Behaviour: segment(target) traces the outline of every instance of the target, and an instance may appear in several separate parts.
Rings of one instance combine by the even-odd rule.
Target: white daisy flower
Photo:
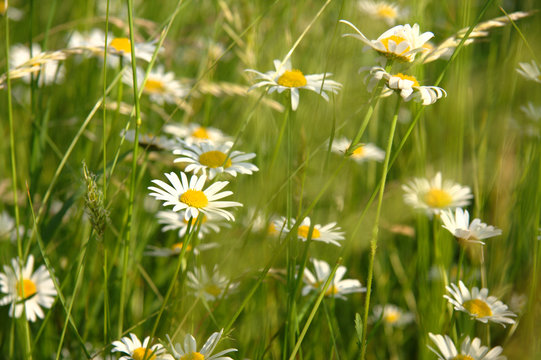
[[[50,85],[54,83],[59,83],[63,81],[65,74],[64,67],[62,67],[60,62],[55,60],[48,60],[45,62],[41,61],[40,63],[30,64],[24,65],[34,69],[35,67],[34,79],[38,78],[38,84],[41,86],[46,85]],[[27,46],[20,44],[13,45],[10,49],[10,64],[11,68],[16,68],[24,64],[30,60],[41,55],[41,48],[39,44],[33,42],[32,47],[32,52]],[[30,83],[31,79],[31,75],[30,72],[22,76],[22,80],[26,83]]]
[[[393,326],[399,327],[405,325],[414,321],[414,315],[410,312],[405,312],[397,306],[393,304],[385,304],[384,306],[378,305],[374,307],[373,312],[373,320],[376,321],[382,318],[383,322],[388,325]]]
[[[159,136],[149,133],[145,134],[139,134],[139,138],[138,143],[141,147],[147,148],[150,150],[172,150],[179,146],[178,145],[177,141],[168,138],[164,136]],[[131,129],[126,131],[123,129],[120,135],[125,137],[125,139],[133,143],[135,136],[135,130]]]
[[[514,324],[515,320],[511,318],[517,315],[508,310],[508,306],[493,296],[488,296],[488,289],[484,288],[480,290],[475,286],[470,291],[461,280],[458,286],[452,283],[446,288],[450,295],[443,295],[454,307],[455,310],[465,312],[475,319],[484,323],[493,322],[498,323],[505,327],[505,324]]]
[[[44,319],[44,314],[42,307],[48,309],[53,305],[55,297],[57,293],[50,275],[43,264],[33,273],[34,259],[33,255],[29,255],[25,266],[22,269],[17,258],[11,259],[12,267],[4,265],[4,273],[0,273],[0,292],[7,295],[0,299],[0,306],[11,304],[9,311],[9,317],[19,318],[23,312],[23,307],[28,321],[34,322],[37,318]]]
[[[18,21],[22,19],[24,14],[21,10],[18,9],[11,6],[8,6],[8,1],[6,0],[0,0],[0,15],[7,15],[8,18],[13,21]]]
[[[314,225],[311,239],[314,241],[318,241],[338,246],[342,246],[338,241],[344,240],[344,232],[342,232],[340,227],[336,226],[336,221],[323,226],[319,224]],[[305,217],[297,229],[297,238],[305,242],[307,240],[311,224],[311,221],[309,217]],[[291,219],[291,226],[287,228],[287,219],[284,217],[274,221],[274,229],[278,231],[278,232],[283,231],[283,233],[289,233],[295,225],[295,219]]]
[[[97,28],[86,33],[82,33],[75,31],[70,35],[67,46],[69,48],[83,48],[89,50],[92,54],[97,55],[103,55],[103,50],[105,43],[105,33],[101,29]],[[108,41],[114,37],[111,32],[107,34]]]
[[[183,242],[176,242],[169,247],[162,248],[164,247],[147,246],[147,250],[144,254],[149,256],[160,257],[170,257],[178,255],[181,253],[183,246]],[[193,250],[194,255],[199,255],[200,251],[202,251],[218,247],[219,245],[216,243],[209,243],[207,244],[201,244],[194,248],[190,245],[188,245],[186,251],[189,252]]]
[[[269,94],[275,91],[282,93],[283,91],[290,90],[291,96],[291,104],[293,112],[297,109],[299,101],[299,89],[305,89],[313,91],[319,94],[327,101],[329,101],[329,97],[326,92],[327,91],[337,94],[342,85],[335,81],[328,79],[331,73],[322,74],[304,75],[299,69],[292,69],[289,58],[285,63],[277,59],[274,62],[275,70],[264,73],[251,69],[244,70],[256,74],[256,79],[260,81],[251,86],[249,90],[261,87],[266,87]]]
[[[505,356],[500,355],[504,349],[500,346],[497,346],[489,350],[489,348],[481,345],[481,340],[478,338],[474,338],[471,342],[469,336],[464,339],[462,343],[459,351],[450,337],[446,335],[436,335],[429,333],[430,339],[437,345],[437,349],[435,349],[430,346],[427,347],[437,355],[439,360],[454,360],[458,359],[471,360],[506,360]]]
[[[531,63],[519,63],[519,68],[516,69],[518,73],[526,79],[535,81],[536,82],[541,83],[541,72],[539,67],[535,60],[532,60]]]
[[[353,152],[351,156],[352,159],[359,163],[362,163],[368,161],[376,161],[380,162],[384,160],[385,156],[385,152],[375,145],[370,143],[365,144],[360,144]],[[351,140],[344,137],[343,138],[335,139],[332,144],[331,151],[343,155],[347,152],[351,144]]]
[[[144,86],[143,91],[144,93],[149,95],[150,100],[160,105],[164,105],[164,103],[176,104],[181,99],[188,95],[189,89],[176,80],[173,72],[164,73],[164,66],[159,66],[150,72]],[[123,82],[133,88],[133,78],[131,69],[125,69],[122,78]],[[145,76],[145,71],[137,66],[137,75],[138,89],[140,89]]]
[[[195,339],[191,334],[187,334],[184,340],[184,344],[183,345],[179,343],[173,345],[169,336],[167,336],[171,346],[174,357],[180,360],[233,360],[228,356],[223,356],[229,353],[237,351],[235,348],[231,348],[224,350],[212,355],[212,353],[218,344],[223,333],[223,328],[220,332],[216,332],[212,334],[201,348],[200,350],[197,350],[197,344]]]
[[[433,86],[421,86],[414,76],[407,75],[400,73],[392,75],[388,73],[381,67],[373,67],[370,71],[372,78],[371,82],[369,86],[372,87],[383,79],[387,88],[400,92],[400,96],[407,102],[413,99],[425,105],[430,105],[434,103],[439,99],[448,95],[445,90],[439,87]]]
[[[362,286],[359,280],[353,279],[342,279],[347,270],[345,266],[339,266],[330,284],[325,293],[326,296],[333,296],[342,299],[346,299],[344,295],[361,292],[366,292],[366,288]],[[315,259],[311,259],[316,274],[312,274],[306,267],[304,270],[304,275],[303,280],[306,284],[302,290],[302,294],[305,295],[312,291],[320,292],[320,291],[330,275],[332,270],[329,265],[324,261]]]
[[[172,355],[166,353],[166,349],[160,344],[155,344],[149,347],[150,337],[146,337],[142,343],[134,333],[129,333],[130,336],[122,337],[120,341],[115,341],[112,343],[113,347],[112,352],[120,352],[126,354],[118,360],[173,360]]]
[[[399,5],[385,1],[362,0],[358,2],[358,6],[361,12],[363,12],[372,17],[376,19],[385,21],[389,25],[394,25],[399,18],[404,18],[407,14],[404,10],[399,7]]]
[[[238,285],[238,283],[233,283],[227,278],[219,274],[217,266],[214,266],[211,278],[204,267],[199,268],[195,268],[193,272],[188,271],[187,276],[187,286],[194,290],[194,294],[199,297],[201,297],[208,301],[213,301],[222,297],[226,292],[228,293],[235,289]]]
[[[163,127],[164,132],[168,133],[181,139],[185,143],[190,145],[193,144],[197,144],[201,142],[210,142],[219,144],[229,140],[229,137],[225,136],[221,130],[211,127],[207,127],[194,123],[192,123],[187,125],[175,124],[167,124]]]
[[[442,210],[468,206],[473,196],[469,187],[460,185],[449,180],[442,181],[442,177],[439,171],[432,180],[421,178],[415,178],[401,187],[405,191],[404,200],[407,204],[417,209],[423,210],[430,215],[434,214],[438,215]]]
[[[173,186],[170,185],[160,180],[152,180],[153,183],[161,187],[161,188],[151,186],[147,189],[155,191],[149,194],[157,199],[165,201],[163,206],[173,205],[173,211],[185,210],[185,219],[197,218],[200,212],[208,216],[215,214],[223,217],[229,220],[233,221],[234,217],[230,212],[223,209],[229,207],[244,206],[240,203],[231,201],[216,201],[233,194],[231,191],[227,191],[219,192],[230,182],[224,181],[219,181],[212,184],[207,189],[203,190],[207,177],[203,175],[199,177],[193,174],[189,182],[185,173],[181,172],[181,179],[176,173],[172,172],[165,175]]]
[[[162,233],[171,230],[178,230],[179,239],[185,236],[187,229],[189,220],[186,220],[184,212],[166,211],[159,211],[157,214],[158,222],[165,225],[162,229]],[[227,226],[227,224],[221,222],[211,216],[203,216],[198,233],[198,238],[201,239],[206,235],[212,232],[220,232],[220,226]],[[196,225],[196,221],[192,221],[192,229]]]
[[[174,162],[188,163],[184,171],[196,174],[201,173],[208,176],[209,180],[221,173],[226,173],[235,177],[237,173],[244,174],[250,174],[259,170],[258,167],[247,161],[255,157],[256,153],[245,153],[238,151],[233,151],[227,156],[233,145],[232,141],[220,145],[207,142],[203,142],[196,144],[183,144],[181,149],[173,150],[174,155],[182,155],[174,160]]]
[[[340,22],[350,26],[356,31],[356,34],[345,34],[342,36],[350,36],[358,39],[382,55],[390,59],[397,60],[401,62],[413,62],[417,53],[425,50],[424,44],[434,36],[432,32],[427,32],[420,34],[419,25],[414,23],[413,27],[408,24],[404,25],[398,25],[386,31],[375,40],[370,40],[356,27],[351,22],[344,20],[340,20]]]
[[[112,54],[120,56],[125,60],[131,62],[131,42],[129,38],[117,37],[108,38],[109,43],[107,50],[108,54]],[[141,59],[148,62],[152,59],[152,56],[156,48],[155,42],[153,41],[151,42],[142,42],[134,44],[135,56],[136,58]],[[104,50],[104,41],[102,41],[101,49]]]
[[[480,240],[500,235],[503,234],[501,230],[481,222],[481,220],[477,218],[473,220],[470,225],[468,211],[461,208],[456,208],[455,213],[451,210],[442,211],[440,215],[443,222],[443,226],[457,238],[469,242],[475,242],[483,244],[485,243]]]

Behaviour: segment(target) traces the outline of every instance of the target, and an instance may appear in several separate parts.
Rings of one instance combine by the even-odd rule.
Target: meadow
[[[2,140],[0,150],[0,359],[226,360],[231,359],[413,359],[474,360],[541,359],[541,246],[541,25],[538,1],[453,1],[241,0],[1,1],[0,112]]]

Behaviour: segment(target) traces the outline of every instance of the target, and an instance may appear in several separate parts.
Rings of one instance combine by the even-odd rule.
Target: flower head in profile
[[[515,320],[511,318],[517,315],[508,310],[508,306],[504,304],[494,296],[488,296],[488,289],[484,288],[480,290],[475,286],[470,291],[461,280],[458,285],[452,283],[446,288],[450,295],[443,295],[453,306],[455,310],[464,312],[468,314],[473,318],[484,323],[489,321],[498,323],[505,327],[505,324],[514,324]]]
[[[175,344],[172,343],[170,338],[167,336],[171,346],[174,357],[179,360],[233,360],[228,356],[223,356],[229,353],[237,351],[235,348],[230,348],[219,352],[215,354],[212,354],[220,340],[223,333],[223,328],[220,332],[216,332],[212,334],[201,348],[199,351],[197,348],[197,344],[195,339],[191,334],[187,334],[184,340],[184,344],[179,343]]]
[[[424,44],[434,36],[432,32],[420,33],[419,25],[415,23],[412,27],[408,24],[404,25],[398,25],[386,31],[375,40],[370,40],[356,27],[351,22],[344,20],[339,21],[349,26],[355,30],[356,34],[346,34],[343,36],[349,36],[358,39],[382,55],[389,59],[396,60],[402,62],[413,62],[417,53],[424,51]]]
[[[414,315],[410,312],[406,312],[397,306],[393,304],[385,304],[384,306],[378,305],[374,307],[373,313],[373,319],[376,321],[381,318],[385,324],[395,327],[399,327],[405,325],[414,321]]]
[[[33,273],[34,259],[33,255],[29,255],[25,266],[20,267],[18,258],[13,258],[11,267],[4,265],[4,272],[0,274],[0,292],[6,295],[0,299],[0,306],[10,304],[9,315],[11,317],[19,318],[22,314],[24,309],[27,320],[33,322],[38,318],[43,319],[44,315],[42,307],[48,309],[53,305],[55,297],[57,293],[50,275],[43,264]]]
[[[469,220],[469,215],[468,211],[461,208],[456,208],[455,213],[450,209],[443,211],[440,215],[443,222],[443,227],[447,229],[450,233],[458,239],[469,242],[475,242],[484,244],[481,240],[496,236],[501,235],[502,231],[494,227],[481,222],[481,220],[477,218],[470,223]]]
[[[401,9],[399,5],[385,1],[361,0],[358,3],[359,10],[364,13],[365,13],[376,20],[381,20],[385,21],[389,25],[394,25],[399,18],[403,18],[406,16],[406,12],[402,9]]]
[[[414,100],[422,103],[422,105],[431,105],[441,98],[447,96],[447,94],[445,90],[439,87],[433,86],[421,86],[415,77],[413,76],[400,73],[392,75],[380,67],[373,67],[370,71],[372,78],[370,85],[372,87],[381,80],[384,80],[386,89],[397,91],[406,102],[414,99]]]
[[[357,147],[355,149],[350,157],[358,163],[363,163],[369,161],[376,161],[380,162],[384,160],[385,156],[385,151],[384,151],[375,145],[370,143],[365,144],[361,144]],[[332,151],[338,154],[344,155],[347,151],[351,145],[351,141],[344,137],[343,138],[335,139],[332,144],[331,151]]]
[[[173,211],[159,211],[157,214],[158,222],[166,226],[161,227],[163,232],[171,230],[178,230],[178,234],[179,238],[184,237],[188,228],[189,220],[186,220],[184,211],[177,212]],[[198,238],[202,239],[206,235],[212,232],[220,232],[220,226],[227,225],[213,216],[209,216],[203,215],[199,227]],[[192,229],[197,225],[196,221],[192,221]]]
[[[209,179],[213,179],[217,174],[224,173],[234,176],[241,174],[251,174],[259,170],[257,166],[247,161],[252,159],[257,155],[254,153],[246,153],[238,151],[231,151],[232,142],[227,142],[220,145],[207,142],[203,142],[196,144],[183,144],[181,149],[174,150],[174,155],[180,155],[181,157],[175,159],[173,162],[188,163],[184,171],[196,174],[201,173],[207,175]]]
[[[202,126],[196,123],[193,123],[186,125],[170,123],[165,125],[163,129],[165,132],[179,138],[185,143],[189,145],[196,144],[203,142],[208,142],[220,144],[230,140],[221,130],[211,127]]]
[[[181,84],[178,80],[175,80],[175,76],[173,72],[169,72],[165,73],[163,66],[159,66],[150,72],[143,88],[143,92],[149,96],[150,100],[160,105],[164,105],[164,103],[174,104],[187,95],[189,91],[189,89]],[[133,87],[133,78],[131,69],[126,69],[123,74],[122,81],[132,87]],[[136,71],[138,86],[139,90],[145,77],[145,71],[138,67]]]
[[[329,97],[326,92],[337,93],[343,85],[327,78],[333,74],[328,73],[308,75],[304,75],[303,72],[297,69],[292,69],[289,59],[285,62],[278,60],[274,60],[275,70],[264,73],[251,69],[244,70],[256,74],[256,79],[260,81],[253,85],[250,89],[262,87],[266,87],[269,94],[275,91],[281,93],[290,89],[291,97],[291,105],[293,112],[297,109],[299,101],[299,89],[305,89],[313,91],[321,95],[327,101],[329,101]]]
[[[416,209],[424,210],[430,215],[434,214],[439,215],[443,209],[453,209],[457,207],[463,207],[469,205],[473,196],[469,187],[460,185],[452,181],[448,180],[442,181],[442,177],[439,171],[433,179],[415,178],[401,187],[405,192],[404,197],[404,201],[409,205]]]
[[[531,63],[519,63],[519,68],[516,69],[518,73],[526,79],[528,80],[532,80],[536,82],[541,83],[541,71],[538,65],[535,61],[536,60],[532,60]]]
[[[344,232],[340,231],[342,229],[337,226],[336,222],[333,222],[326,225],[315,224],[313,227],[311,237],[312,240],[334,245],[341,246],[340,241],[344,240]],[[305,217],[297,229],[297,236],[299,240],[306,241],[308,238],[311,225],[311,221],[309,217]],[[288,233],[295,227],[296,219],[291,219],[290,227],[287,227],[287,219],[283,217],[280,219],[274,221],[274,228],[279,232],[281,228],[284,233]]]
[[[489,350],[489,348],[481,345],[481,341],[478,337],[471,340],[468,336],[463,340],[459,351],[450,337],[446,335],[436,335],[429,332],[429,337],[436,345],[438,349],[435,349],[430,346],[427,347],[437,355],[439,360],[455,360],[459,359],[468,360],[504,360],[507,358],[501,355],[503,349],[501,346],[497,346]]]
[[[119,352],[125,354],[118,360],[173,360],[173,357],[169,354],[167,354],[166,349],[160,344],[156,344],[149,346],[150,337],[146,337],[142,343],[135,334],[131,333],[128,335],[130,336],[122,337],[120,341],[115,341],[112,343],[113,347],[112,352]]]
[[[218,181],[203,190],[207,177],[203,175],[199,177],[195,175],[191,177],[189,182],[185,173],[181,172],[180,179],[176,173],[172,172],[165,175],[172,185],[170,185],[160,180],[153,180],[151,181],[159,187],[152,186],[147,189],[154,191],[149,194],[157,199],[165,201],[163,206],[173,205],[173,211],[178,211],[185,210],[185,220],[196,219],[202,213],[208,216],[217,215],[229,220],[233,221],[234,217],[231,213],[223,208],[242,206],[241,203],[230,201],[217,201],[234,193],[230,191],[219,192],[230,182],[224,181]]]
[[[193,272],[189,271],[187,274],[188,279],[187,284],[194,292],[196,296],[201,297],[208,301],[213,301],[219,299],[227,292],[234,290],[238,285],[237,283],[233,283],[226,277],[221,275],[218,271],[217,265],[213,267],[212,276],[209,276],[208,273],[204,267],[199,268],[195,268]]]
[[[333,296],[342,299],[346,299],[344,295],[361,292],[365,292],[366,288],[362,286],[359,280],[353,279],[346,279],[342,280],[347,270],[344,266],[339,266],[330,284],[325,293],[326,296]],[[315,272],[313,273],[305,267],[303,280],[306,284],[302,290],[302,294],[305,295],[312,291],[320,292],[331,274],[331,269],[328,263],[324,261],[315,259],[311,259]]]

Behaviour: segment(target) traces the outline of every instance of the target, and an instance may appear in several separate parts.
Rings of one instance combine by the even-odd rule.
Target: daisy
[[[401,187],[405,191],[404,198],[405,202],[416,209],[424,210],[429,215],[435,214],[439,215],[443,209],[453,209],[457,207],[463,207],[469,205],[473,196],[469,187],[460,185],[449,180],[442,181],[441,173],[439,171],[432,180],[421,178],[415,178]]]
[[[518,73],[526,79],[535,81],[536,82],[541,83],[541,72],[535,60],[532,60],[531,63],[519,63],[519,68],[516,69]]]
[[[177,242],[168,247],[163,248],[159,247],[151,246],[147,246],[147,250],[149,250],[145,252],[145,255],[157,257],[170,257],[178,255],[181,253],[183,246],[183,242]],[[193,250],[194,255],[199,255],[199,252],[205,250],[206,250],[220,246],[216,243],[209,243],[207,244],[202,244],[197,246],[197,248],[193,248],[191,245],[188,245],[186,251],[189,252]]]
[[[108,39],[109,43],[107,49],[107,53],[117,55],[121,57],[125,60],[131,62],[131,42],[129,38],[113,37]],[[135,57],[143,60],[149,62],[152,58],[154,52],[156,48],[155,42],[143,42],[139,43],[134,43]],[[100,47],[103,52],[104,47],[103,45],[105,41],[102,41]]]
[[[421,86],[414,76],[407,75],[400,73],[392,75],[388,73],[381,67],[373,67],[370,71],[372,78],[370,87],[372,87],[381,80],[383,79],[387,88],[392,90],[399,91],[401,97],[407,102],[414,99],[426,106],[434,103],[439,99],[448,95],[445,90],[439,87],[433,86]]]
[[[16,227],[16,223],[14,219],[4,210],[0,215],[0,240],[5,238],[9,238],[11,242],[15,242],[17,238]],[[20,225],[18,229],[20,235],[22,235],[25,231],[24,225]]]
[[[342,232],[340,227],[336,226],[336,221],[323,226],[319,224],[314,225],[311,238],[313,240],[335,245],[338,246],[342,246],[338,241],[344,240],[344,232]],[[305,217],[297,229],[297,238],[303,241],[306,241],[308,237],[311,224],[311,221],[309,217]],[[283,217],[280,219],[274,221],[274,228],[283,231],[284,233],[288,233],[295,227],[295,219],[291,219],[291,225],[288,229],[287,225],[287,218]]]
[[[246,161],[254,158],[257,154],[253,153],[245,153],[238,151],[231,151],[233,143],[229,142],[219,145],[206,142],[202,142],[198,144],[183,144],[183,148],[172,151],[176,155],[181,155],[181,157],[174,160],[174,162],[188,163],[184,171],[196,174],[201,173],[208,176],[209,180],[221,173],[226,173],[235,177],[237,173],[244,174],[250,174],[259,170],[258,167]]]
[[[205,127],[195,123],[192,123],[187,125],[175,124],[167,124],[163,127],[164,132],[168,133],[181,139],[185,143],[189,145],[203,142],[222,143],[228,140],[229,138],[225,136],[221,130],[211,127]]]
[[[160,105],[164,105],[166,103],[174,104],[188,94],[189,89],[182,85],[179,81],[175,80],[175,76],[173,72],[164,73],[164,69],[163,66],[158,66],[157,69],[151,71],[148,76],[143,89],[144,93],[149,95],[150,100]],[[132,87],[133,87],[133,78],[131,69],[126,69],[123,74],[122,81]],[[145,71],[138,67],[136,71],[137,75],[138,88],[140,89],[145,76]]]
[[[17,258],[11,259],[12,267],[4,265],[4,273],[0,273],[0,292],[7,295],[0,299],[0,306],[11,304],[9,311],[9,317],[19,318],[23,312],[23,307],[28,321],[34,322],[37,318],[44,319],[44,313],[42,308],[51,308],[54,302],[54,298],[57,293],[50,275],[43,264],[33,273],[34,259],[33,255],[29,255],[25,266],[21,268]]]
[[[187,283],[188,287],[192,288],[196,296],[204,298],[207,301],[213,301],[222,297],[225,293],[235,289],[237,287],[238,283],[231,283],[230,280],[223,276],[218,272],[217,266],[214,266],[211,278],[204,267],[199,268],[195,268],[193,272],[189,271],[187,274],[188,279]]]
[[[264,73],[251,69],[244,70],[256,74],[256,79],[260,81],[250,87],[249,91],[255,88],[266,87],[269,94],[275,91],[281,93],[290,89],[291,97],[291,105],[293,112],[297,109],[299,101],[299,89],[305,89],[313,91],[321,95],[327,101],[329,101],[329,97],[325,91],[328,91],[337,94],[342,85],[335,81],[327,79],[333,74],[328,73],[322,74],[304,75],[299,69],[292,69],[289,58],[285,63],[277,59],[274,62],[275,70]]]
[[[514,324],[515,320],[511,318],[517,316],[513,312],[509,311],[507,306],[493,296],[488,296],[488,289],[484,288],[480,290],[475,286],[470,291],[461,280],[458,286],[453,283],[446,287],[451,296],[443,295],[454,307],[455,311],[461,311],[467,313],[472,317],[479,321],[486,323],[489,321],[498,323],[505,327],[505,324]]]
[[[506,357],[500,355],[504,349],[500,346],[495,347],[489,350],[489,348],[481,345],[481,340],[478,338],[474,338],[471,342],[468,335],[463,341],[460,348],[460,352],[458,352],[456,347],[451,338],[446,335],[436,335],[429,333],[430,339],[436,344],[438,348],[437,350],[428,345],[428,348],[437,355],[439,360],[454,360],[458,359],[471,360],[505,360]]]
[[[184,340],[184,345],[178,343],[173,345],[169,336],[167,336],[171,346],[173,355],[176,359],[187,360],[233,360],[229,357],[224,355],[238,350],[234,348],[230,348],[219,352],[213,355],[211,355],[217,345],[218,344],[223,333],[223,328],[220,332],[216,332],[211,335],[199,351],[197,348],[197,344],[195,339],[191,334],[187,334]]]
[[[6,0],[0,0],[0,15],[7,15],[8,18],[13,21],[18,21],[22,19],[24,15],[22,11],[18,9],[11,6],[8,6],[8,1]]]
[[[358,6],[361,12],[363,12],[376,19],[385,21],[389,25],[394,25],[397,19],[405,17],[406,15],[405,11],[400,8],[397,4],[390,3],[385,1],[362,0],[358,2]]]
[[[149,347],[150,337],[146,337],[142,343],[134,333],[129,333],[130,336],[122,337],[120,341],[115,341],[112,343],[113,347],[112,352],[120,352],[124,354],[119,360],[170,360],[174,359],[171,355],[166,353],[166,349],[160,344],[156,344]]]
[[[142,147],[147,148],[150,150],[172,150],[178,146],[177,141],[168,138],[164,136],[157,136],[148,132],[147,134],[139,134],[138,144]],[[133,142],[135,138],[135,130],[132,129],[127,131],[123,130],[121,132],[121,136],[125,137],[126,140]]]
[[[184,212],[164,211],[157,212],[158,222],[165,225],[162,229],[162,233],[171,230],[178,230],[179,239],[185,236],[187,229],[189,220],[186,220]],[[206,235],[212,232],[220,232],[220,221],[210,216],[203,216],[198,233],[198,238],[201,239]],[[192,220],[192,227],[195,226],[196,222]]]
[[[384,160],[385,156],[385,151],[382,150],[375,145],[370,143],[366,144],[360,144],[353,152],[351,156],[352,159],[359,163],[362,163],[368,161],[376,161],[380,162]],[[346,153],[349,148],[351,144],[350,140],[344,137],[339,139],[335,139],[332,144],[331,151],[342,155]]]
[[[155,192],[149,194],[159,200],[164,200],[164,206],[173,205],[173,211],[185,210],[185,219],[197,218],[200,212],[208,216],[215,214],[223,217],[234,222],[234,216],[228,211],[222,208],[242,206],[241,203],[230,201],[216,201],[233,194],[231,191],[227,191],[219,192],[230,182],[224,181],[219,181],[212,184],[207,189],[203,190],[207,177],[204,175],[200,176],[192,175],[189,182],[185,173],[181,172],[181,179],[173,172],[165,175],[173,186],[170,185],[160,180],[152,180],[152,182],[162,188],[152,186],[147,188]]]
[[[48,59],[49,60],[26,64],[30,60],[36,57],[43,55],[40,45],[36,43],[32,43],[31,51],[26,45],[19,44],[13,45],[10,50],[10,65],[13,69],[23,65],[35,69],[34,79],[38,78],[38,82],[40,86],[62,82],[65,74],[64,70],[59,61]],[[31,79],[31,75],[30,72],[22,76],[23,81],[26,83],[30,83]]]
[[[540,120],[541,118],[541,106],[535,106],[530,102],[527,103],[529,104],[520,106],[520,110],[530,119],[536,122]]]
[[[376,321],[381,318],[385,324],[399,327],[405,325],[414,321],[414,315],[409,312],[405,312],[401,309],[395,305],[391,304],[387,304],[383,306],[379,305],[374,307],[374,312],[373,319]]]
[[[472,242],[476,242],[484,245],[484,242],[478,240],[480,240],[500,235],[501,235],[502,231],[494,227],[481,222],[481,220],[477,218],[473,220],[470,225],[468,211],[461,208],[456,208],[454,215],[451,209],[446,210],[441,213],[441,218],[443,222],[442,226],[448,230],[452,235],[461,240]]]
[[[419,25],[414,23],[413,27],[408,24],[404,25],[398,25],[386,31],[375,40],[370,40],[356,27],[348,21],[344,20],[340,20],[340,22],[350,26],[355,30],[357,34],[346,34],[342,36],[350,36],[358,39],[385,57],[392,60],[397,60],[401,62],[414,62],[416,53],[425,51],[424,44],[434,36],[432,32],[427,32],[420,34]]]
[[[89,50],[92,54],[97,55],[103,55],[103,49],[105,42],[105,33],[100,29],[96,28],[86,33],[82,33],[75,31],[70,35],[67,46],[69,48],[83,48]],[[108,41],[114,37],[111,33],[108,33]]]
[[[344,300],[346,299],[344,295],[361,292],[366,292],[366,288],[362,286],[359,280],[353,279],[342,279],[346,271],[346,266],[339,266],[330,284],[325,293],[326,296],[333,296]],[[320,292],[331,273],[331,267],[324,261],[315,259],[311,259],[315,271],[315,275],[310,272],[306,267],[304,270],[304,275],[303,280],[306,284],[302,290],[302,294],[306,295],[311,291]]]

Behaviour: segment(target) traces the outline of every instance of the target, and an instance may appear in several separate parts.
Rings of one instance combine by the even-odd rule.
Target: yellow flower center
[[[4,0],[0,0],[0,14],[2,14],[2,15],[6,12],[7,8],[7,7]]]
[[[219,150],[214,150],[203,153],[199,156],[199,162],[204,165],[210,168],[215,168],[223,166],[225,168],[229,168],[232,164],[231,158],[226,159],[227,155]]]
[[[336,295],[339,291],[337,287],[333,284],[332,286],[331,284],[325,293],[326,296]]]
[[[32,280],[27,279],[23,279],[22,284],[19,280],[16,285],[17,289],[18,296],[22,299],[24,298],[24,299],[28,298],[33,295],[37,293],[37,288],[35,284]],[[23,294],[24,292],[24,296],[23,298]]]
[[[131,53],[131,44],[129,39],[127,38],[115,38],[110,42],[109,46],[113,48],[118,52]]]
[[[293,88],[305,86],[307,82],[306,78],[300,70],[292,69],[294,70],[286,70],[278,79],[278,84],[282,86],[287,87]]]
[[[210,137],[208,132],[205,127],[198,127],[198,128],[194,130],[191,136],[200,139],[209,139]]]
[[[309,226],[303,225],[298,228],[298,236],[299,236],[306,239],[308,238],[309,228]],[[321,235],[318,229],[314,228],[312,232],[312,239],[316,239],[320,238]]]
[[[155,94],[161,94],[165,92],[165,87],[162,81],[160,80],[151,79],[147,79],[147,80],[144,87],[145,92]]]
[[[440,189],[433,188],[429,190],[426,194],[424,199],[427,205],[432,208],[445,208],[452,203],[452,197],[446,192]]]
[[[474,358],[468,355],[459,355],[455,356],[452,360],[475,360]]]
[[[400,318],[400,313],[397,311],[388,311],[384,316],[384,318],[385,322],[389,324],[393,324],[397,322]]]
[[[417,80],[414,76],[406,75],[401,73],[397,73],[397,74],[393,76],[395,76],[400,78],[403,80],[409,80],[413,82],[413,86],[417,87],[421,85],[419,83]]]
[[[177,242],[179,243],[175,243],[171,246],[171,250],[175,252],[179,252],[181,251],[183,247],[183,243],[181,242]],[[191,244],[190,246],[189,244],[186,249],[188,251],[190,251],[192,248]]]
[[[134,350],[132,357],[135,360],[154,360],[156,359],[156,355],[152,355],[152,350],[141,347]]]
[[[209,284],[204,287],[204,291],[209,294],[210,294],[215,297],[217,297],[221,294],[222,290],[221,288],[214,284]]]
[[[206,358],[201,353],[197,352],[194,352],[183,355],[184,356],[180,357],[180,360],[203,360]]]
[[[490,307],[489,307],[487,303],[482,300],[478,299],[472,299],[474,300],[469,300],[463,303],[464,308],[468,310],[471,314],[474,314],[478,316],[476,317],[485,317],[492,316],[492,312]]]
[[[277,235],[279,230],[276,228],[275,224],[271,223],[270,223],[267,230],[268,235]]]
[[[395,35],[391,35],[391,36],[380,40],[388,52],[390,51],[389,48],[389,41],[393,41],[396,45],[398,45],[402,42],[407,40],[406,39],[400,36]],[[398,55],[400,55],[410,50],[409,46]]]
[[[179,201],[191,207],[198,208],[198,209],[206,207],[208,204],[208,199],[203,191],[189,189],[179,197]]]
[[[201,223],[203,224],[207,222],[207,217],[204,215],[202,214],[201,213],[197,219],[202,216],[202,220]],[[184,224],[188,224],[189,222],[189,220],[186,220],[184,217],[182,220]],[[191,218],[189,219],[193,221],[192,222],[192,226],[196,224],[196,220],[193,220],[193,218]]]
[[[363,156],[364,152],[364,146],[360,146],[358,147],[353,151],[352,156],[361,157]]]
[[[386,18],[393,19],[397,17],[397,15],[396,10],[392,7],[388,5],[384,4],[381,4],[377,10],[377,15],[382,18]]]

